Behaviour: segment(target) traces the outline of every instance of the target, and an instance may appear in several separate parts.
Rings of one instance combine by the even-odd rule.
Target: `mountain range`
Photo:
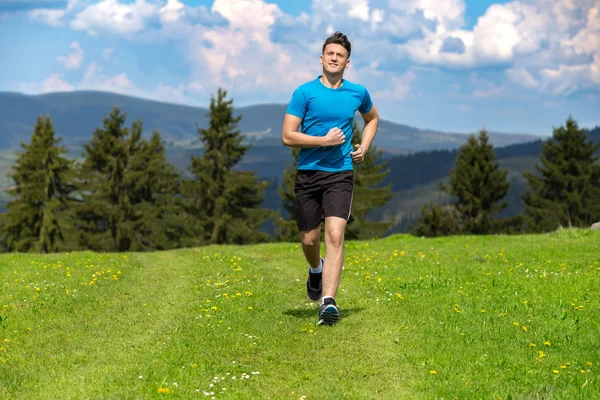
[[[95,128],[102,125],[102,118],[109,113],[113,106],[118,106],[128,115],[127,125],[135,119],[142,119],[145,133],[155,130],[160,132],[168,147],[190,148],[199,146],[196,125],[203,129],[208,126],[208,109],[149,100],[107,92],[87,91],[77,91],[32,95],[10,92],[0,92],[0,148],[17,148],[20,142],[29,140],[37,116],[49,114],[52,119],[57,135],[63,138],[63,144],[69,147],[79,146],[90,139]],[[453,133],[417,128],[392,122],[381,116],[376,145],[384,151],[394,154],[439,149],[452,149],[460,147],[467,139],[467,133]],[[242,117],[238,127],[247,140],[257,146],[281,146],[281,127],[286,104],[264,104],[241,107],[236,107],[234,98],[234,112]],[[537,135],[490,132],[490,142],[496,147],[540,139]]]

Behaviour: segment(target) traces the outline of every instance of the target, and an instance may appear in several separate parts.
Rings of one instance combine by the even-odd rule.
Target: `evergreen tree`
[[[588,140],[586,132],[578,127],[576,121],[569,117],[565,126],[553,129],[553,136],[542,144],[541,165],[536,165],[537,174],[523,173],[530,187],[523,196],[525,205],[526,223],[530,230],[539,232],[555,230],[559,227],[588,227],[594,222],[600,220],[600,166],[595,152],[600,148],[600,143],[595,144]]]
[[[83,201],[77,209],[78,220],[81,231],[81,241],[84,248],[100,251],[126,251],[129,247],[129,242],[124,236],[124,231],[129,230],[122,223],[130,211],[130,204],[125,186],[124,175],[127,164],[128,153],[126,143],[129,133],[129,129],[125,127],[126,115],[117,107],[113,107],[108,117],[103,117],[103,127],[96,129],[90,142],[84,144],[84,161],[80,173]]]
[[[128,140],[129,160],[125,176],[125,186],[129,188],[129,195],[132,206],[131,212],[124,222],[132,239],[129,250],[133,251],[148,250],[161,250],[181,247],[183,239],[186,233],[184,229],[185,223],[178,197],[180,192],[181,176],[167,160],[164,146],[160,133],[153,131],[150,140],[140,140],[141,130],[141,125],[139,129],[132,129]]]
[[[391,225],[392,221],[368,221],[366,217],[371,210],[375,208],[384,206],[393,196],[391,188],[391,184],[383,187],[380,185],[389,172],[386,161],[381,159],[382,151],[378,150],[376,146],[371,145],[364,158],[361,163],[354,163],[354,191],[352,205],[352,215],[355,220],[347,226],[346,233],[346,238],[350,240],[355,239],[361,240],[366,239],[370,239],[381,236],[388,230]],[[353,126],[352,145],[354,151],[356,145],[362,143],[362,132],[355,121]]]
[[[59,146],[60,138],[55,138],[55,133],[50,116],[39,116],[36,122],[30,144],[20,143],[25,152],[19,154],[15,163],[12,167],[15,187],[8,192],[15,198],[6,205],[7,212],[2,215],[2,237],[6,251],[31,252],[54,252],[68,249],[72,245],[69,241],[69,227],[65,225],[67,220],[63,218],[69,206],[70,196],[74,190],[73,179],[73,163],[62,156],[68,151],[63,147]]]
[[[445,236],[459,234],[463,228],[460,225],[460,214],[454,205],[449,205],[431,204],[423,207],[421,214],[418,219],[414,232],[417,236],[432,237]]]
[[[285,167],[281,184],[278,188],[278,192],[282,200],[282,207],[285,217],[279,213],[275,221],[276,227],[276,240],[281,241],[290,242],[299,240],[299,230],[296,222],[298,217],[296,198],[294,188],[295,180],[297,173],[297,164],[299,148],[291,148],[292,162]]]
[[[457,155],[455,166],[449,174],[449,186],[440,183],[441,190],[456,198],[454,205],[460,214],[463,233],[484,234],[492,232],[496,227],[492,217],[506,207],[506,201],[501,201],[506,195],[509,188],[509,183],[507,179],[507,171],[501,171],[492,148],[492,145],[488,144],[489,136],[485,130],[481,130],[477,139],[473,134],[469,138],[467,143],[460,148]]]
[[[141,120],[133,122],[130,128],[125,127],[126,116],[118,107],[114,107],[109,116],[103,119],[103,127],[96,129],[89,143],[84,144],[85,158],[80,172],[83,200],[77,209],[78,222],[81,232],[80,239],[83,247],[99,251],[156,250],[178,247],[182,235],[183,223],[176,201],[181,178],[173,166],[166,161],[165,150],[159,133],[154,131],[149,141],[142,138],[143,129]]]
[[[189,215],[194,216],[199,227],[195,232],[202,235],[205,242],[212,243],[253,243],[267,240],[268,236],[258,230],[271,214],[269,210],[260,208],[264,195],[265,183],[257,180],[253,173],[232,170],[241,160],[250,146],[242,144],[243,138],[236,126],[242,117],[233,117],[233,100],[225,100],[227,92],[219,88],[216,97],[212,96],[208,115],[210,120],[208,129],[197,129],[204,148],[202,157],[192,156],[190,168],[194,178],[186,184],[186,196],[189,200],[186,208]]]

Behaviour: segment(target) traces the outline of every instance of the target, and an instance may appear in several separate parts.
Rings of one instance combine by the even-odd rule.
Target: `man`
[[[306,286],[308,297],[315,301],[321,299],[318,324],[332,325],[340,319],[340,312],[335,299],[341,275],[344,257],[344,234],[347,223],[352,221],[351,212],[353,189],[353,162],[362,162],[377,131],[378,125],[378,114],[366,89],[362,86],[343,79],[344,72],[350,63],[351,44],[344,34],[337,32],[325,40],[320,58],[323,74],[296,89],[285,114],[282,131],[283,145],[300,148],[297,167],[298,172],[295,182],[295,191],[298,210],[298,225],[304,255],[309,265],[309,273]],[[352,149],[351,138],[355,111],[360,112],[365,122],[361,144]],[[326,255],[324,259],[320,257],[321,222],[325,222],[325,241]]]

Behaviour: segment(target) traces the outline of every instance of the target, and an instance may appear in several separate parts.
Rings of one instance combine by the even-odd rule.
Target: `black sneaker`
[[[322,273],[311,273],[309,267],[309,275],[307,279],[306,286],[307,294],[310,300],[315,301],[320,300],[322,293]],[[324,261],[321,257],[321,263]]]
[[[317,325],[332,325],[338,321],[340,317],[340,313],[335,301],[333,298],[328,297],[324,301],[322,305],[320,306],[319,317]]]

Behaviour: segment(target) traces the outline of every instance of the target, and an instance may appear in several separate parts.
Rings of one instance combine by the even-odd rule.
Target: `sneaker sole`
[[[340,319],[340,315],[339,311],[335,306],[331,305],[326,307],[320,315],[320,317],[317,323],[319,325],[331,325],[335,323]]]

